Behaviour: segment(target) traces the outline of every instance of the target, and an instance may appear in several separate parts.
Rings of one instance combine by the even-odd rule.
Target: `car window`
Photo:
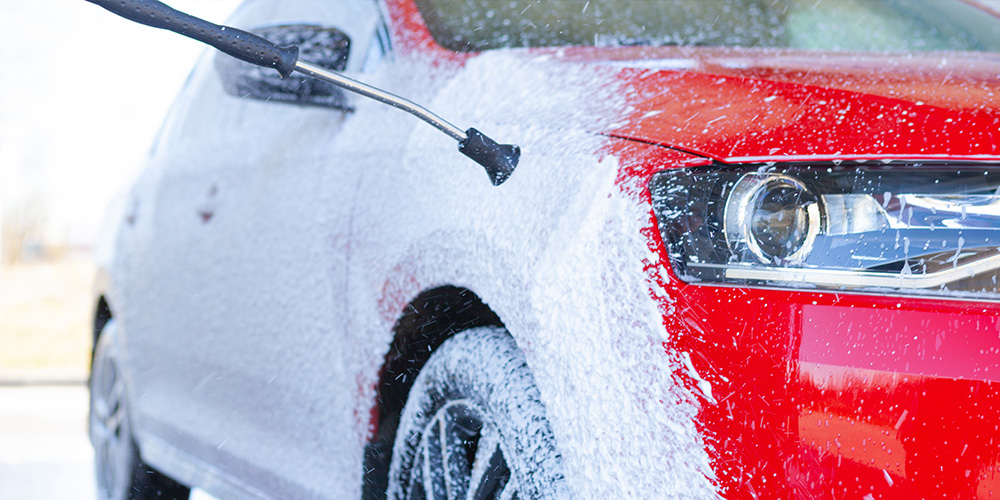
[[[906,52],[947,50],[1000,52],[1000,20],[995,16],[962,0],[443,0],[416,0],[432,36],[443,46],[456,51],[479,51],[499,48],[584,45],[597,46],[641,45],[673,45],[792,48],[797,49]]]

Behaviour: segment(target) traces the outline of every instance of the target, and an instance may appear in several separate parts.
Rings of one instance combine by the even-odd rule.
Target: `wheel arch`
[[[387,486],[389,465],[399,417],[416,377],[437,347],[457,333],[472,328],[487,326],[505,327],[498,315],[475,293],[467,288],[449,285],[424,290],[408,303],[393,327],[393,338],[381,369],[376,391],[377,407],[373,416],[378,426],[365,448],[362,496],[363,500],[384,500]]]
[[[104,295],[100,295],[97,299],[94,312],[93,323],[91,351],[91,359],[92,361],[100,335],[104,328],[113,316],[111,309]]]

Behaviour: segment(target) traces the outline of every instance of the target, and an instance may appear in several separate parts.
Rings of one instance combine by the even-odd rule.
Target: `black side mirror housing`
[[[220,52],[215,59],[215,68],[220,77],[225,92],[236,97],[331,108],[346,111],[353,111],[343,90],[329,83],[296,73],[284,79],[272,70],[245,62]],[[350,37],[338,29],[311,25],[279,25],[258,28],[250,31],[280,46],[298,46],[300,57],[326,69],[342,72],[346,67],[350,46]]]

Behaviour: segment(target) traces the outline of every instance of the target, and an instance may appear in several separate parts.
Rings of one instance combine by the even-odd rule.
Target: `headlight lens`
[[[677,275],[685,280],[772,286],[958,295],[994,299],[1000,299],[1000,166],[943,165],[875,166],[845,163],[835,166],[789,166],[705,167],[664,171],[653,176],[651,190],[659,225]]]
[[[789,265],[801,263],[810,252],[821,227],[821,218],[818,199],[805,185],[794,178],[782,175],[749,174],[740,178],[735,185],[725,208],[724,221],[727,239],[733,250],[739,251],[744,247],[762,263]]]

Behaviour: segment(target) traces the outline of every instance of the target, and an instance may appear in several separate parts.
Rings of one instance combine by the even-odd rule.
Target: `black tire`
[[[115,321],[110,319],[103,329],[95,348],[90,380],[90,400],[89,431],[95,454],[95,469],[98,500],[188,500],[190,495],[190,489],[147,466],[142,462],[132,435],[125,387],[114,355],[113,340],[115,333]]]
[[[421,370],[410,392],[399,423],[390,465],[387,498],[391,500],[495,500],[568,499],[559,453],[537,387],[523,355],[507,332],[501,328],[486,327],[462,332],[444,342]]]

